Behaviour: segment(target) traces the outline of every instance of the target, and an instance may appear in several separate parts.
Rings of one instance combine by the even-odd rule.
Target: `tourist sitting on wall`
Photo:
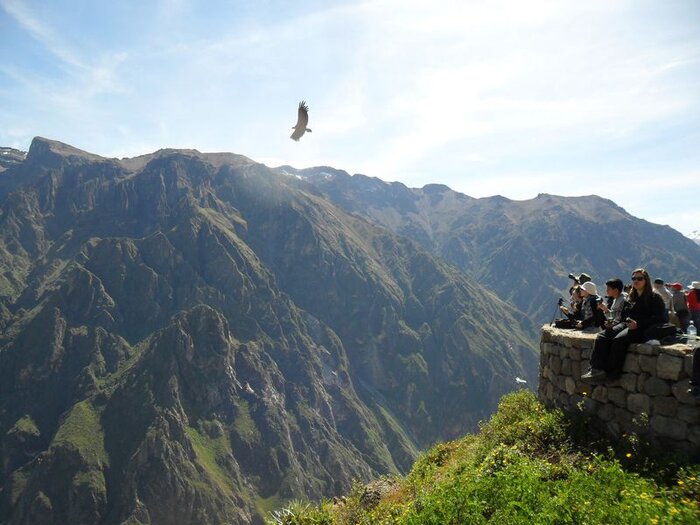
[[[647,330],[664,322],[665,310],[663,301],[659,295],[654,293],[648,272],[644,268],[635,269],[632,275],[632,291],[629,296],[631,307],[624,312],[625,317],[624,321],[598,334],[595,341],[591,358],[591,369],[582,376],[581,380],[588,381],[606,378],[617,379],[622,373],[627,348],[633,343],[639,343],[646,340],[645,334]]]
[[[681,283],[677,282],[671,285],[672,295],[670,322],[680,329],[685,333],[689,325],[690,317],[690,312],[688,306],[688,302]]]
[[[569,290],[570,299],[570,303],[573,307],[574,301],[574,291],[579,289],[580,285],[584,283],[592,280],[590,276],[586,273],[582,273],[577,276],[571,273],[567,276],[574,281]],[[580,301],[580,298],[576,299]]]
[[[622,322],[623,318],[623,311],[626,304],[627,294],[623,292],[623,283],[621,279],[617,278],[606,280],[606,300],[597,306],[604,314],[606,318],[604,327],[609,330],[614,326]]]
[[[565,319],[559,319],[555,321],[555,327],[562,328],[573,328],[576,326],[577,322],[581,320],[581,310],[582,300],[580,291],[580,287],[577,285],[571,289],[570,303],[568,307],[562,305],[562,299],[560,299],[559,307],[561,311],[566,317]]]
[[[575,327],[579,329],[583,329],[591,327],[602,327],[604,323],[604,313],[597,307],[603,300],[597,296],[597,287],[592,281],[586,281],[580,287],[580,294],[582,299],[580,311],[580,320],[576,323]]]

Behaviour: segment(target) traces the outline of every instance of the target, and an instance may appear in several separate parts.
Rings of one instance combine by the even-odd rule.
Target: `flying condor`
[[[306,101],[300,101],[298,109],[298,117],[297,122],[295,126],[293,126],[294,131],[290,137],[292,140],[298,141],[303,136],[305,132],[312,132],[312,130],[306,127],[308,122],[308,111],[309,109],[305,102]]]

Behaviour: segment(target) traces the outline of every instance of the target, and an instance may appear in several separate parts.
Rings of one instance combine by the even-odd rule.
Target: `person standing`
[[[693,281],[689,287],[688,285],[689,291],[687,294],[687,300],[691,321],[692,319],[697,329],[697,327],[700,322],[700,281]]]
[[[664,280],[657,277],[654,281],[653,286],[654,292],[660,295],[664,302],[665,307],[667,312],[666,323],[668,320],[668,313],[671,309],[672,293],[666,288]]]
[[[673,323],[675,326],[679,328],[685,333],[688,327],[690,318],[690,314],[687,297],[683,291],[683,287],[681,283],[677,282],[671,285],[672,293],[672,300],[671,307]]]
[[[627,349],[630,344],[643,342],[645,338],[645,331],[654,326],[664,322],[665,314],[665,306],[661,297],[653,291],[649,273],[643,268],[638,268],[632,272],[632,290],[629,296],[631,307],[624,312],[624,321],[598,334],[595,341],[591,358],[591,369],[580,377],[584,381],[593,381],[605,378],[616,379],[621,375]]]

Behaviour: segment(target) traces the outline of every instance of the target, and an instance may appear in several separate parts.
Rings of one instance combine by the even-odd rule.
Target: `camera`
[[[568,276],[568,278],[574,280],[574,281],[578,281],[578,278],[571,273],[569,273]]]
[[[558,300],[558,306],[562,306],[564,302],[564,300],[561,296]]]
[[[596,300],[597,303],[600,304],[603,302],[603,298],[602,297],[598,297]]]

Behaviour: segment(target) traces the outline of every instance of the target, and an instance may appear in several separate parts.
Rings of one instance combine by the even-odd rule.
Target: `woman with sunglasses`
[[[640,268],[632,271],[632,290],[628,298],[631,305],[623,314],[624,321],[601,333],[596,337],[591,358],[591,369],[580,378],[585,381],[590,381],[607,377],[615,380],[621,375],[628,346],[633,343],[639,343],[646,340],[645,333],[651,327],[664,322],[666,313],[663,299],[653,291],[650,277],[646,269]]]

